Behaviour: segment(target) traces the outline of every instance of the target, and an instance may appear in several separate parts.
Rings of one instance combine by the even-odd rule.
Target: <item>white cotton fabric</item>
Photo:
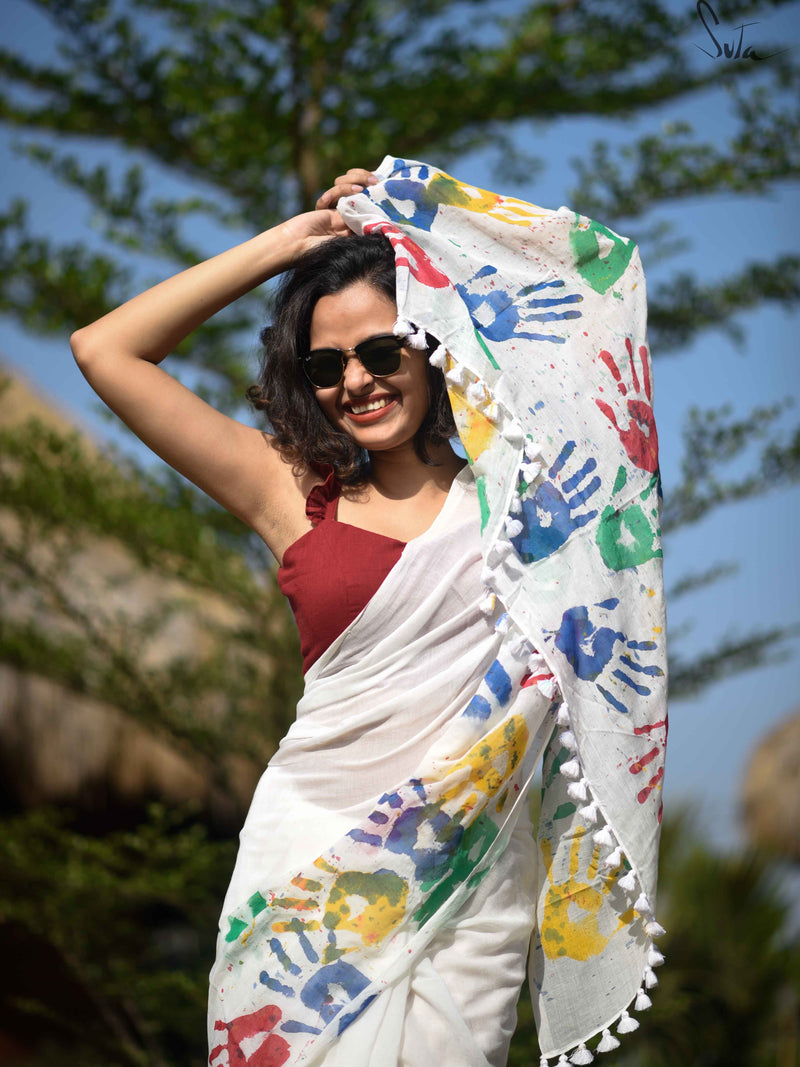
[[[503,640],[494,615],[482,612],[480,512],[473,475],[467,466],[455,479],[441,512],[427,532],[412,541],[361,614],[310,669],[296,719],[259,782],[240,837],[239,854],[223,907],[223,920],[266,887],[287,885],[355,826],[366,824],[378,797],[428,769],[464,753],[486,730],[463,721],[463,712],[495,660]],[[535,914],[535,843],[529,817],[528,782],[554,725],[555,703],[534,686],[522,691],[532,738],[504,817],[503,844],[474,892],[465,884],[416,938],[411,927],[394,936],[395,951],[370,962],[382,993],[340,1036],[301,1041],[284,1062],[329,1067],[430,1067],[504,1067],[513,1030]],[[221,938],[217,963],[211,977],[209,1042],[212,1052],[219,1047],[219,1023],[247,1017],[262,1006],[266,992],[257,979],[265,957],[248,940],[245,955],[235,943],[237,980],[230,985],[231,959]],[[246,1040],[236,1051],[256,1055],[261,1037]],[[211,1058],[214,1065],[232,1063],[228,1050]]]

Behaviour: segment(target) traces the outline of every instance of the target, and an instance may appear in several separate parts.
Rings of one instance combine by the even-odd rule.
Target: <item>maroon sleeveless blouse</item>
[[[341,486],[331,468],[324,482],[312,488],[307,498],[305,510],[314,527],[288,546],[277,574],[279,588],[289,601],[299,630],[304,673],[361,612],[399,559],[405,547],[405,542],[337,521],[336,515]]]

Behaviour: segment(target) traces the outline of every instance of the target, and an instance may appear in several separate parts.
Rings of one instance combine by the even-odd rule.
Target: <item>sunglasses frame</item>
[[[393,334],[385,333],[366,339],[350,349],[341,349],[330,347],[321,348],[309,351],[301,360],[304,372],[311,385],[316,389],[334,388],[341,384],[345,373],[347,357],[353,355],[357,357],[367,371],[375,377],[389,377],[399,372],[402,367],[403,348],[407,345],[405,339],[400,338]],[[322,353],[337,354],[340,360],[341,373],[337,381],[329,385],[320,385],[315,382],[309,371],[309,366],[313,357]],[[362,353],[365,347],[369,347],[377,342],[384,342],[390,338],[396,348],[397,358],[397,365],[395,369],[381,374],[369,366],[370,357],[369,352]]]

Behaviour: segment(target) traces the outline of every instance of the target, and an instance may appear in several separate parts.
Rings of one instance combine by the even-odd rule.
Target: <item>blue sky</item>
[[[668,586],[688,571],[701,571],[718,561],[738,561],[738,573],[703,592],[675,603],[668,614],[671,632],[690,624],[698,648],[710,648],[722,636],[800,622],[800,570],[796,551],[800,486],[716,510],[699,524],[670,536],[665,542],[665,571]],[[698,699],[673,704],[664,804],[668,806],[692,799],[704,827],[720,845],[740,841],[736,812],[738,791],[753,746],[763,734],[798,707],[799,639],[786,644],[793,656],[781,664],[755,670],[713,686]],[[739,317],[747,338],[742,352],[718,331],[703,336],[679,353],[661,356],[654,350],[656,403],[665,495],[679,481],[680,431],[688,407],[730,403],[736,413],[789,396],[800,402],[797,336],[800,318],[780,310],[763,308]],[[675,222],[677,234],[689,238],[692,246],[667,262],[648,267],[646,244],[642,253],[650,284],[687,268],[715,280],[748,261],[798,251],[800,232],[800,182],[779,185],[762,197],[695,197],[662,209],[623,228],[631,237],[657,218]],[[565,120],[554,125],[524,124],[515,133],[523,147],[541,156],[547,166],[528,183],[514,186],[499,180],[484,153],[475,153],[450,168],[457,177],[553,208],[569,202],[568,192],[575,179],[568,160],[581,156],[597,136],[618,145],[679,118],[691,122],[700,137],[716,141],[732,128],[727,98],[718,90],[623,121]],[[130,452],[133,441],[99,414],[97,402],[72,361],[66,338],[53,340],[26,335],[7,319],[0,318],[0,354],[99,438],[109,438]],[[80,198],[62,188],[37,167],[11,154],[9,145],[20,136],[0,130],[0,150],[5,161],[0,179],[0,202],[16,196],[31,198],[33,228],[64,241],[90,236],[90,210]],[[46,25],[19,0],[7,0],[0,13],[2,39],[40,53],[50,39]],[[800,49],[800,2],[779,13],[765,10],[758,26],[750,29],[753,44],[780,40]],[[209,226],[197,235],[210,255],[222,249],[225,236]],[[87,141],[83,149],[89,159],[109,159],[122,166],[122,154]],[[147,172],[160,192],[176,188],[172,178],[150,164]],[[152,281],[169,272],[169,267],[151,264]],[[694,42],[708,48],[708,40],[699,24]],[[716,62],[692,48],[695,64]],[[783,421],[788,426],[800,416],[797,405]],[[353,160],[353,165],[376,166],[380,160]],[[726,26],[724,3],[713,6]]]

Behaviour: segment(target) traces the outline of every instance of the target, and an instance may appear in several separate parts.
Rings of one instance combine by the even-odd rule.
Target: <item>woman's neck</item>
[[[427,446],[427,452],[434,465],[425,464],[417,454],[411,441],[407,446],[391,451],[370,453],[370,470],[369,481],[381,496],[390,499],[402,499],[415,496],[426,490],[436,492],[449,490],[453,480],[467,462],[456,454],[447,442],[439,446]]]

